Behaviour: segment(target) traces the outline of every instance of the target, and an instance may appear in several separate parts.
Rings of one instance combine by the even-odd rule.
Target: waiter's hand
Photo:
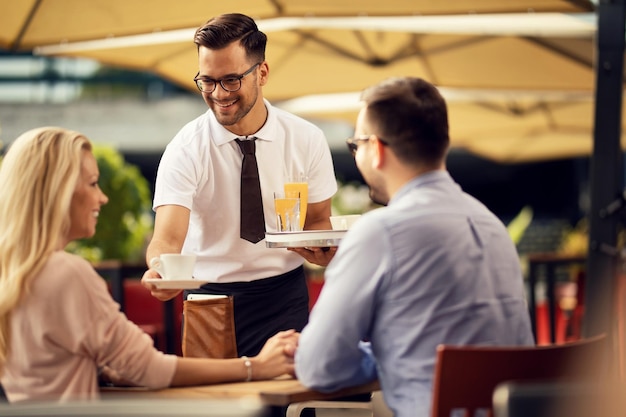
[[[151,295],[161,301],[167,301],[177,296],[182,290],[178,289],[159,289],[152,283],[146,282],[146,279],[155,279],[153,278],[163,279],[160,275],[156,270],[152,269],[148,269],[143,275],[141,280],[142,286],[143,286],[151,291]]]
[[[299,247],[297,248],[288,248],[289,252],[290,251],[296,252],[309,262],[323,267],[327,266],[334,256],[337,250],[337,247]]]

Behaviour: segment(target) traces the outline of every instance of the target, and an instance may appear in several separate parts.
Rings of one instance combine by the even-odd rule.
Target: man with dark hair
[[[268,338],[281,330],[292,329],[301,330],[308,318],[308,295],[303,268],[304,258],[286,250],[266,248],[263,231],[277,231],[272,192],[282,190],[286,177],[301,175],[308,177],[308,206],[304,229],[330,229],[331,199],[337,188],[329,146],[323,132],[313,124],[274,107],[263,97],[262,88],[269,80],[269,66],[265,59],[266,36],[250,17],[240,14],[225,14],[211,19],[196,31],[194,39],[198,49],[199,70],[194,80],[210,110],[184,126],[168,145],[161,159],[156,180],[154,207],[156,214],[154,234],[147,250],[147,261],[163,253],[190,253],[198,255],[193,277],[206,282],[197,292],[233,295],[234,301],[235,326],[238,355],[255,356]],[[242,196],[242,167],[247,158],[255,159],[258,173],[256,198]],[[243,213],[253,204],[262,209],[259,228],[245,234],[243,222],[259,218]],[[160,300],[173,299],[181,290],[161,290],[144,280],[144,284]],[[319,264],[326,265],[334,253],[332,249],[326,252],[320,250],[306,254]],[[144,278],[160,277],[157,272],[151,269],[144,274]]]
[[[357,118],[355,137],[348,139],[347,143],[366,182],[373,200],[387,206],[364,214],[346,235],[325,273],[325,284],[302,334],[295,355],[297,376],[304,385],[325,391],[361,384],[378,378],[387,404],[396,417],[428,417],[430,413],[431,389],[437,345],[534,345],[517,251],[502,222],[482,204],[462,191],[446,170],[445,160],[449,144],[447,111],[445,101],[436,88],[422,79],[407,77],[390,79],[363,91],[362,98],[364,105]]]

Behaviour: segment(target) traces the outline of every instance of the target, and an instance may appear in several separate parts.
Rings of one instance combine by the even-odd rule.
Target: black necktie
[[[261,192],[257,162],[255,154],[255,137],[250,140],[245,140],[235,139],[241,149],[243,156],[241,176],[240,225],[240,237],[255,244],[265,238],[265,225]]]

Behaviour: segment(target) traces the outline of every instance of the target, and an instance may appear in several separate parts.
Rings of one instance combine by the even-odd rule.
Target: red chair
[[[309,310],[311,310],[315,304],[324,285],[324,280],[322,275],[322,278],[307,278],[307,285],[309,297]]]
[[[124,311],[128,319],[136,324],[154,339],[156,348],[164,352],[182,355],[182,320],[183,302],[182,293],[173,299],[172,304],[168,305],[152,296],[149,290],[142,286],[140,280],[131,278],[123,280],[124,296]]]
[[[493,346],[454,346],[440,345],[437,349],[437,358],[434,376],[431,417],[444,417],[457,416],[492,415],[492,396],[497,385],[509,381],[546,381],[550,380],[591,382],[605,380],[608,374],[607,363],[607,338],[605,334],[573,342],[547,346],[517,347]]]
[[[166,338],[164,320],[164,303],[152,296],[149,290],[142,286],[140,280],[132,279],[125,279],[123,283],[124,293],[124,311],[128,319],[136,324],[154,339],[155,347],[164,352],[166,351]]]

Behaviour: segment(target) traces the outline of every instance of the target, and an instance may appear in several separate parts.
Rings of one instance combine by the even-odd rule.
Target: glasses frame
[[[221,86],[224,91],[229,92],[235,92],[240,90],[242,86],[242,79],[254,71],[262,62],[256,63],[243,73],[239,75],[233,75],[225,77],[218,79],[213,79],[206,77],[199,77],[199,71],[196,75],[193,80],[197,87],[200,92],[209,94],[215,91],[218,84]],[[226,80],[234,82],[236,79],[239,83],[238,88],[234,89],[230,89],[225,86],[224,83]],[[213,83],[213,88],[209,90],[202,87],[203,83]]]
[[[374,135],[364,135],[360,136],[351,137],[346,139],[346,144],[350,153],[353,157],[356,155],[358,148],[358,142],[366,142],[371,140]],[[377,139],[383,146],[388,146],[388,142],[378,136]]]

